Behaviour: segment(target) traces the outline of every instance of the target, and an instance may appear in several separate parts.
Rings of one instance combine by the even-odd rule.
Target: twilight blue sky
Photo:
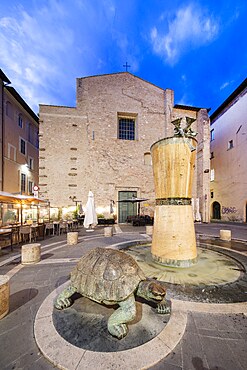
[[[125,71],[123,65],[127,60],[130,67],[129,72],[163,88],[172,88],[175,92],[175,103],[201,107],[212,108],[210,114],[233,92],[246,77],[247,57],[247,0],[75,0],[0,0],[0,67],[10,80],[12,84],[31,107],[38,113],[38,103],[46,104],[75,106],[75,91],[76,77],[119,72]]]

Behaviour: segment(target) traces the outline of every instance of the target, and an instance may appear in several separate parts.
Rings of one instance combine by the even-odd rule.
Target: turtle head
[[[159,281],[155,280],[147,280],[141,281],[139,284],[137,291],[137,295],[149,301],[158,302],[164,300],[166,293],[166,288],[164,282]]]

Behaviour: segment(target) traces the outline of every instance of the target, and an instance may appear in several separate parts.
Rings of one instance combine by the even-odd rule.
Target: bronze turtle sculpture
[[[111,335],[121,339],[127,334],[128,330],[126,324],[134,319],[136,315],[135,295],[143,298],[149,301],[158,302],[157,309],[158,313],[166,314],[170,312],[170,308],[167,306],[165,297],[166,293],[164,282],[159,281],[146,278],[143,272],[134,259],[129,255],[121,251],[113,249],[95,248],[80,258],[78,263],[71,273],[70,285],[61,292],[56,299],[54,306],[58,309],[63,309],[68,307],[72,304],[70,297],[75,293],[79,293],[83,296],[102,304],[109,305],[119,304],[119,308],[108,318],[108,330]]]

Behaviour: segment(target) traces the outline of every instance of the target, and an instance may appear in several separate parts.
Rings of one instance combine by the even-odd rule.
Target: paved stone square
[[[0,322],[0,369],[52,369],[57,366],[69,369],[138,369],[147,368],[155,370],[160,369],[181,369],[185,370],[202,369],[241,370],[246,368],[247,358],[246,350],[247,328],[247,282],[240,281],[241,289],[238,303],[204,303],[172,297],[172,311],[170,319],[164,329],[155,337],[149,341],[135,348],[108,353],[79,348],[67,342],[56,332],[56,336],[51,332],[52,323],[49,311],[53,309],[49,301],[69,278],[69,274],[79,257],[89,250],[98,246],[115,248],[127,244],[150,242],[150,237],[145,234],[145,227],[134,227],[121,224],[112,237],[104,237],[104,228],[98,226],[94,232],[88,235],[83,228],[79,228],[79,243],[74,246],[67,246],[66,234],[39,240],[41,247],[41,261],[36,264],[24,266],[20,264],[20,246],[15,246],[12,252],[9,247],[3,249],[0,258],[0,274],[10,276],[10,311]],[[197,234],[206,243],[226,251],[237,253],[243,260],[247,255],[247,225],[197,224],[196,228]],[[219,241],[219,230],[223,228],[232,229],[233,240],[229,242]]]

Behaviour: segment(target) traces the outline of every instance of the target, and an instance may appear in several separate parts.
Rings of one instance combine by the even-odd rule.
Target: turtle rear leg
[[[60,309],[60,310],[68,307],[71,306],[71,302],[70,297],[77,291],[76,288],[75,288],[70,285],[61,292],[57,297],[54,304],[55,308]]]
[[[118,302],[119,306],[120,306],[110,317],[108,321],[108,330],[112,336],[119,338],[117,339],[121,339],[127,335],[128,329],[126,324],[134,319],[136,315],[136,306],[135,299],[134,295],[129,296],[125,301]]]

